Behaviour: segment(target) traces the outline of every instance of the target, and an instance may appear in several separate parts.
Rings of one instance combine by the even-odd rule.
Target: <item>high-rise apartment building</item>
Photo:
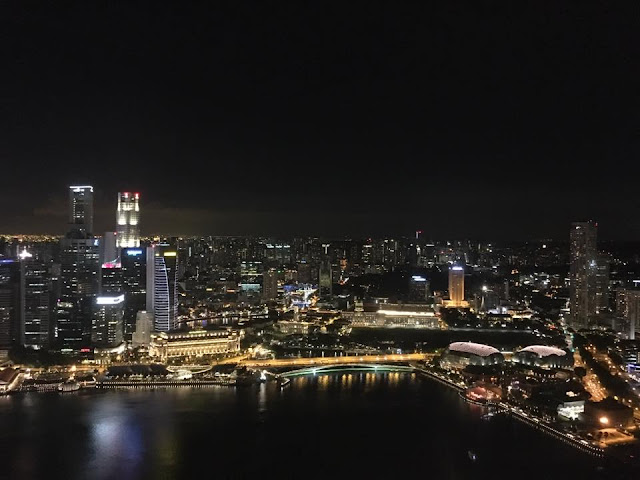
[[[176,248],[168,244],[157,244],[147,248],[147,311],[153,312],[154,318],[154,331],[165,332],[178,328],[178,253]]]
[[[140,218],[139,193],[121,192],[118,195],[118,201],[116,217],[117,231],[117,247],[122,248],[136,248],[140,246],[140,235],[139,224]]]
[[[586,328],[593,324],[597,310],[597,299],[596,295],[597,289],[598,260],[597,255],[597,223],[589,222],[575,222],[571,224],[570,239],[570,323],[575,329]]]

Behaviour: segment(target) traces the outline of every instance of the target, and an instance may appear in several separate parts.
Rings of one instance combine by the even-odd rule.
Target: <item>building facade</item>
[[[576,222],[572,223],[570,234],[570,324],[574,329],[587,328],[594,324],[597,311],[596,287],[598,270],[597,255],[597,223],[590,222]]]
[[[93,319],[91,339],[94,346],[102,348],[106,348],[117,347],[123,343],[123,326],[124,304],[125,298],[124,293],[116,296],[112,295],[101,295],[96,298],[96,306]]]
[[[178,252],[176,248],[168,244],[157,244],[147,248],[147,293],[147,311],[153,312],[154,320],[154,330],[160,332],[168,332],[178,328]]]
[[[238,332],[231,330],[192,330],[185,332],[162,332],[152,335],[149,351],[150,356],[160,358],[163,362],[170,358],[185,357],[197,357],[211,355],[221,355],[240,351],[240,338]]]
[[[139,193],[125,192],[119,192],[116,216],[117,234],[117,247],[122,248],[135,248],[140,247],[140,229],[139,224],[140,218]]]
[[[452,265],[449,269],[449,292],[450,306],[454,307],[463,305],[465,296],[464,295],[464,267],[457,265]]]

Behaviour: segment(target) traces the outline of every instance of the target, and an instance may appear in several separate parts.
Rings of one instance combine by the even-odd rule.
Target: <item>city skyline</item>
[[[170,8],[157,7],[153,14],[136,5],[78,6],[63,13],[51,5],[30,13],[18,3],[4,6],[3,29],[15,41],[7,51],[3,90],[12,93],[4,114],[0,201],[14,206],[0,212],[0,223],[7,232],[62,233],[55,213],[64,200],[60,193],[71,182],[87,182],[95,186],[96,229],[102,232],[112,219],[111,200],[118,191],[140,191],[145,205],[144,233],[225,235],[291,233],[398,234],[420,229],[440,237],[478,236],[505,239],[563,237],[571,221],[599,219],[602,239],[640,239],[640,222],[634,219],[639,202],[631,195],[638,169],[636,64],[633,13],[577,5],[574,12],[551,15],[542,8],[515,6],[492,12],[449,5],[381,8],[374,3],[365,8],[320,6],[186,6],[179,16]]]

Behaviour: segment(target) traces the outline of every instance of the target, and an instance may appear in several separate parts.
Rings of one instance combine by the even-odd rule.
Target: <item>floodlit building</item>
[[[123,192],[119,192],[116,216],[117,234],[117,247],[122,248],[135,248],[140,247],[140,231],[139,227],[140,215],[139,199],[140,197],[139,193]]]
[[[392,327],[423,328],[438,329],[440,326],[438,319],[432,307],[426,304],[407,304],[385,303],[378,305],[375,311],[365,311],[362,301],[355,301],[355,308],[353,312],[342,312],[342,318],[351,322],[352,327]]]
[[[185,332],[161,332],[152,334],[149,352],[150,356],[157,357],[163,362],[170,358],[183,357],[197,357],[207,355],[218,355],[238,352],[240,349],[240,338],[237,331],[231,330],[193,330]]]
[[[452,265],[449,269],[449,301],[447,306],[454,307],[461,307],[465,305],[464,296],[464,267],[457,265]]]
[[[551,346],[537,345],[533,345],[524,348],[516,352],[513,357],[513,361],[519,363],[547,368],[560,368],[567,369],[572,368],[574,363],[573,356],[564,350]]]
[[[440,358],[440,365],[445,368],[458,369],[462,369],[468,365],[479,365],[484,366],[502,364],[504,361],[504,357],[496,348],[487,345],[470,342],[455,342],[450,344]]]

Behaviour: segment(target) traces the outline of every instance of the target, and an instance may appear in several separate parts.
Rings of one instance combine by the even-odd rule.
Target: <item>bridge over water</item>
[[[329,373],[350,371],[383,372],[403,372],[410,373],[416,371],[413,367],[405,365],[394,365],[363,363],[352,363],[350,364],[324,365],[318,366],[306,367],[281,373],[279,377],[291,377]]]
[[[273,359],[258,360],[254,359],[249,359],[238,362],[238,366],[254,367],[288,367],[297,366],[301,367],[308,366],[347,365],[382,364],[415,362],[423,360],[429,360],[435,356],[435,354],[429,353],[413,353],[411,354],[386,354],[372,355],[352,356],[330,357],[304,357]]]

